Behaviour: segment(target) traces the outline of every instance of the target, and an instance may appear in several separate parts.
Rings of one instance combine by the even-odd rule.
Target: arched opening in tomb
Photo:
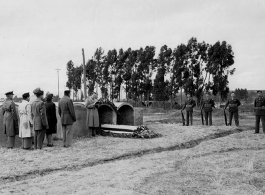
[[[134,125],[134,111],[132,106],[130,105],[124,104],[126,105],[122,105],[118,108],[117,119],[117,124],[120,125]]]
[[[116,124],[116,113],[109,105],[105,104],[101,105],[100,105],[98,109],[99,117],[100,124]]]

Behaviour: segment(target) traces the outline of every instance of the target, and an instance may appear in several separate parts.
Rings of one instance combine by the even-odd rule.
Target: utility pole
[[[86,82],[86,71],[85,60],[84,49],[82,48],[83,62],[83,77],[84,91],[84,99],[88,98],[87,97]]]
[[[55,69],[57,71],[58,81],[58,101],[59,99],[59,71],[62,69],[57,69],[59,68]]]

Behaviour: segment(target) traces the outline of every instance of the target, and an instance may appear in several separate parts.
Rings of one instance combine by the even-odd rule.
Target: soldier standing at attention
[[[259,132],[260,118],[261,120],[263,129],[263,133],[265,133],[265,99],[262,95],[262,91],[257,91],[257,98],[255,98],[254,105],[255,114],[256,120],[255,129],[255,133],[259,133]]]
[[[15,104],[13,101],[13,91],[5,93],[6,97],[7,97],[2,106],[3,114],[4,115],[3,119],[4,133],[6,134],[7,138],[7,148],[11,149],[14,147],[15,141],[15,136],[19,134],[18,121],[18,117]]]
[[[36,95],[37,99],[32,103],[31,110],[33,118],[33,128],[35,132],[34,137],[34,148],[37,149],[42,149],[46,131],[49,127],[48,128],[48,123],[46,114],[46,110],[44,102],[42,101],[44,92],[38,88],[33,91],[33,93]]]
[[[58,111],[61,118],[62,129],[63,133],[63,139],[64,147],[68,147],[71,146],[73,137],[73,127],[72,129],[73,124],[76,120],[76,117],[73,103],[71,99],[70,98],[70,90],[66,90],[65,89],[63,98],[60,99],[58,105]]]
[[[187,96],[187,99],[186,99],[184,107],[182,109],[183,111],[186,107],[186,126],[189,126],[189,120],[192,126],[193,122],[193,107],[195,107],[196,103],[192,98],[190,94],[189,93],[185,96]]]
[[[238,109],[238,108],[241,104],[241,102],[237,99],[235,98],[235,94],[233,91],[231,94],[231,99],[228,100],[224,108],[225,110],[228,106],[229,108],[229,124],[231,127],[232,123],[232,119],[234,115],[234,117],[236,126],[238,127],[239,125]]]
[[[211,109],[215,107],[215,103],[214,103],[213,99],[210,98],[210,94],[208,93],[206,93],[206,99],[207,100],[203,101],[201,109],[204,109],[205,115],[205,117],[206,125],[208,125],[208,123],[211,127],[212,123],[212,113],[213,109]],[[209,120],[209,123],[208,122]]]

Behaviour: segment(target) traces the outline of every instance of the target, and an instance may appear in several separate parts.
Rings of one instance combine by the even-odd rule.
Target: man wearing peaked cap
[[[238,108],[241,104],[242,103],[238,100],[240,99],[235,98],[235,93],[233,92],[231,92],[231,99],[228,100],[224,108],[225,111],[228,106],[229,108],[229,124],[231,127],[232,123],[232,119],[234,115],[234,117],[235,123],[238,128],[239,124],[239,121]]]
[[[19,136],[22,140],[22,148],[25,149],[31,149],[32,145],[32,139],[33,133],[31,113],[31,107],[29,104],[30,95],[29,93],[25,93],[22,95],[23,99],[21,104],[20,104],[18,109],[19,113],[20,120],[19,131]]]
[[[33,128],[35,133],[34,136],[34,148],[37,149],[42,149],[43,143],[45,137],[46,129],[48,129],[48,123],[46,114],[46,110],[43,100],[42,102],[44,92],[38,88],[37,88],[32,92],[36,95],[37,99],[33,102],[31,106],[31,110],[33,118]]]
[[[263,129],[263,133],[265,133],[265,99],[262,95],[262,91],[258,90],[257,93],[257,98],[255,98],[254,103],[255,119],[256,120],[255,125],[255,133],[259,133],[260,124],[260,120],[261,120]]]
[[[210,94],[208,91],[206,94],[206,99],[202,102],[202,106],[201,109],[204,109],[205,115],[206,127],[209,123],[210,127],[212,124],[212,113],[213,109],[215,106],[214,100],[210,98]]]
[[[183,111],[186,107],[186,126],[189,126],[189,121],[192,126],[193,122],[193,107],[197,106],[196,105],[196,103],[192,98],[190,93],[188,93],[186,94],[187,98],[185,102],[184,107],[182,109]]]
[[[11,91],[6,93],[5,92],[6,97],[7,97],[2,106],[3,114],[4,115],[3,119],[4,133],[6,134],[7,138],[7,148],[13,149],[15,142],[15,136],[18,135],[19,130],[18,127],[18,120],[16,108],[15,104],[13,101],[13,91]]]
[[[13,92],[14,91],[12,91],[5,93],[6,96],[10,95],[14,95]]]
[[[24,93],[22,96],[22,98],[26,98],[30,97],[29,91],[28,93]]]
[[[59,100],[58,107],[58,111],[61,118],[61,121],[63,133],[63,141],[64,147],[68,147],[71,146],[73,137],[73,127],[72,129],[73,124],[76,120],[76,118],[74,106],[72,101],[70,98],[70,90],[65,90],[64,92],[64,96]]]

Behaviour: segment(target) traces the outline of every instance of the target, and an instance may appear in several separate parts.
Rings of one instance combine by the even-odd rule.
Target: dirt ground
[[[163,135],[162,137],[151,139],[133,139],[106,137],[86,138],[75,140],[74,145],[68,149],[63,148],[61,141],[56,141],[53,148],[45,148],[40,151],[27,151],[20,149],[8,150],[0,147],[0,194],[186,194],[265,194],[265,152],[265,134],[254,134],[254,116],[250,114],[240,115],[240,128],[223,126],[223,120],[216,111],[214,119],[215,126],[207,127],[201,125],[199,115],[195,113],[194,126],[186,127],[181,124],[180,115],[176,111],[154,112],[145,111],[144,122],[149,128]]]

